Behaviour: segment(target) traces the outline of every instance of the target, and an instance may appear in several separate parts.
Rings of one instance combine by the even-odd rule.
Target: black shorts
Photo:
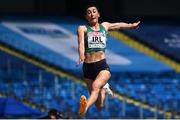
[[[83,66],[83,74],[84,78],[89,78],[87,79],[95,80],[100,71],[105,70],[111,71],[110,70],[110,69],[107,63],[106,64],[106,59],[104,59],[97,62],[91,63],[85,63],[84,61]]]

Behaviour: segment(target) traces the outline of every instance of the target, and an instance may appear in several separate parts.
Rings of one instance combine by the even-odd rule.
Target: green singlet
[[[99,28],[101,29],[97,31],[96,31],[91,28],[91,27],[87,25],[86,28],[87,28],[87,32],[85,34],[85,40],[84,38],[85,42],[85,53],[87,53],[99,51],[104,51],[105,53],[106,45],[107,37],[106,39],[107,32],[104,27],[100,24]]]

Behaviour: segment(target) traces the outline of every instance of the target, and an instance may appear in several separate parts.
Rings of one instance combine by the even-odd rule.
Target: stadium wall
[[[147,1],[141,0],[136,1],[128,0],[78,0],[1,0],[0,3],[0,15],[52,15],[71,15],[78,16],[82,17],[82,9],[85,4],[89,1],[95,1],[96,4],[100,7],[103,17],[108,19],[113,17],[116,16],[174,16],[172,17],[177,16],[176,17],[180,15],[180,6],[179,8],[180,1],[178,0],[169,1],[161,0],[145,0]]]

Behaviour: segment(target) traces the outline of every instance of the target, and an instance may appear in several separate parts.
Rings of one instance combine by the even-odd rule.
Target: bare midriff
[[[105,59],[105,53],[102,51],[97,51],[99,52],[94,52],[86,53],[85,56],[85,62],[87,63],[91,63],[99,61],[103,59]]]

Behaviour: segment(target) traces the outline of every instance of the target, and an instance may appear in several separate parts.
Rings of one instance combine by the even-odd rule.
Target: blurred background
[[[88,92],[82,79],[82,65],[76,67],[76,62],[78,59],[76,30],[79,25],[86,24],[83,9],[90,1],[98,5],[101,16],[100,21],[119,22],[132,22],[141,21],[139,29],[133,30],[126,30],[112,31],[108,33],[108,44],[106,52],[107,61],[110,67],[112,74],[109,83],[115,92],[115,97],[109,96],[106,100],[105,106],[102,111],[98,111],[94,105],[89,109],[83,118],[94,119],[148,119],[180,119],[180,26],[180,1],[176,0],[171,1],[157,0],[140,0],[138,1],[126,0],[37,0],[1,0],[0,3],[0,118],[6,119],[11,118],[17,119],[22,118],[34,119],[39,118],[49,118],[49,113],[53,113],[58,118],[78,118],[79,99],[82,94],[88,96]]]

